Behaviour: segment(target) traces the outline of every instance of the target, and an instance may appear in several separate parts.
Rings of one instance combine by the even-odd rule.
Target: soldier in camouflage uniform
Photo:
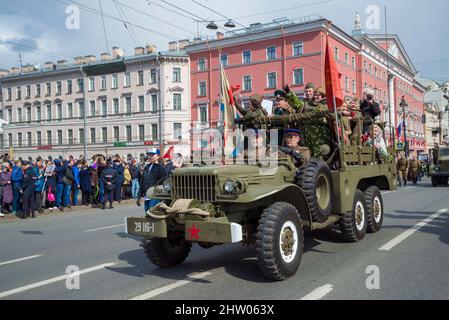
[[[324,117],[312,121],[307,123],[307,124],[303,129],[305,144],[311,151],[313,157],[318,158],[325,158],[329,154],[332,143],[331,131],[326,118]],[[309,102],[304,108],[306,112],[313,111],[324,111],[328,110],[325,98],[326,94],[324,88],[318,88],[315,92],[315,97],[314,101]]]
[[[263,99],[262,95],[257,94],[253,94],[255,95],[250,96],[250,106],[248,110],[244,109],[235,98],[235,104],[237,109],[243,117],[234,121],[239,124],[243,123],[243,131],[250,128],[255,128],[253,127],[249,127],[247,124],[252,122],[254,119],[268,115],[267,111],[261,106]],[[256,129],[266,129],[266,125],[260,124]]]
[[[410,163],[409,159],[407,159],[402,153],[399,159],[398,159],[396,167],[397,167],[398,178],[399,186],[402,186],[402,183],[403,181],[404,187],[407,183],[407,170],[409,169]],[[401,180],[402,177],[402,181]]]

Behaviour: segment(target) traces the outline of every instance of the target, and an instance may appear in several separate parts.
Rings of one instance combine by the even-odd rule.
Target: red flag
[[[169,160],[173,159],[174,155],[174,146],[171,146],[164,155],[163,158],[165,159],[169,159]]]
[[[343,97],[339,79],[340,79],[341,74],[338,72],[334,57],[333,52],[330,47],[329,40],[329,36],[327,36],[326,39],[325,67],[325,81],[327,102],[329,111],[334,112],[334,99],[335,97],[336,107],[337,108],[343,104]]]

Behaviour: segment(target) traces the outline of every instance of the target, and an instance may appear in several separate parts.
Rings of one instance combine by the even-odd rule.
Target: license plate
[[[156,220],[148,219],[144,217],[125,217],[125,225],[126,229],[125,231],[127,234],[141,236],[149,238],[165,238],[167,235],[167,228],[165,220]]]

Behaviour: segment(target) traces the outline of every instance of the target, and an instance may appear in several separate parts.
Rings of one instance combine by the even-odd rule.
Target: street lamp
[[[408,158],[408,151],[407,134],[406,115],[406,107],[408,107],[408,105],[406,101],[404,96],[402,96],[401,101],[399,105],[402,107],[403,115],[403,121],[404,139],[404,143],[405,157]]]

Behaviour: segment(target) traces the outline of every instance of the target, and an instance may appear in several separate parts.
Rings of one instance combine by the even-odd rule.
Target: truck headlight
[[[170,180],[165,180],[163,184],[163,188],[165,192],[171,192],[172,188],[172,184]]]
[[[439,166],[435,166],[434,169],[434,171],[438,172],[439,170],[440,172],[440,167]]]
[[[229,193],[232,193],[234,190],[236,186],[236,183],[232,180],[226,180],[224,184],[224,190]]]

